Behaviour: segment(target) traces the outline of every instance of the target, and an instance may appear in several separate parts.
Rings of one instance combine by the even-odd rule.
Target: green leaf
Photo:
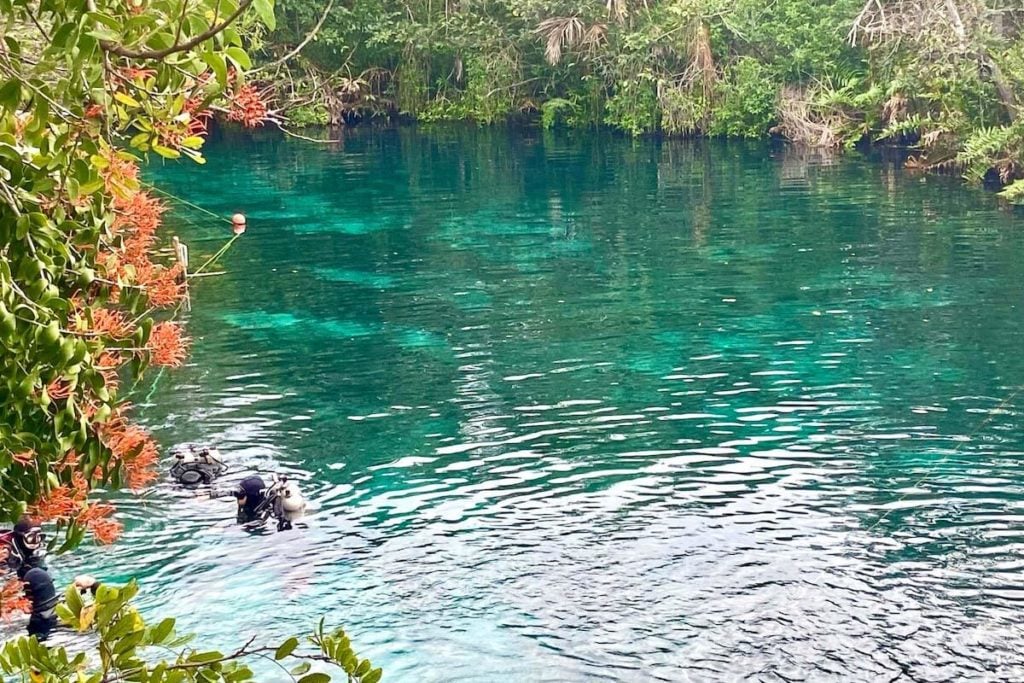
[[[217,80],[220,85],[226,87],[227,83],[227,67],[224,58],[221,54],[214,52],[208,52],[201,56],[202,60],[214,71]]]
[[[381,680],[383,673],[382,668],[378,668],[369,672],[361,678],[361,683],[377,683]]]
[[[276,660],[281,660],[293,653],[298,646],[299,642],[297,638],[291,637],[279,646],[276,651],[274,656]]]
[[[104,27],[96,27],[96,28],[86,33],[86,35],[101,41],[116,42],[121,38],[116,33]]]
[[[310,662],[304,661],[299,664],[290,670],[290,673],[295,676],[302,675],[306,673],[310,670],[311,666]]]
[[[68,587],[65,593],[65,602],[70,611],[73,613],[76,619],[80,616],[83,607],[83,603],[76,587],[72,585]]]
[[[297,683],[330,683],[331,679],[329,675],[317,672],[308,674],[299,679]]]
[[[191,663],[203,663],[212,662],[223,658],[223,654],[216,651],[211,651],[207,652],[200,652],[192,654],[187,661]]]
[[[225,51],[228,57],[240,67],[244,69],[251,69],[251,61],[247,53],[241,48],[232,46],[225,49]]]
[[[160,644],[170,636],[173,630],[176,621],[172,618],[164,618],[157,626],[152,629],[151,636],[151,642],[155,644]]]
[[[142,640],[144,636],[144,631],[136,631],[126,636],[117,642],[113,649],[114,654],[119,655],[124,653],[136,647]]]
[[[273,4],[273,0],[254,0],[253,6],[262,21],[267,27],[271,31],[275,30],[276,26],[276,21]]]
[[[178,159],[181,155],[179,151],[158,144],[154,144],[152,147],[154,151],[164,158],[173,159]]]
[[[12,111],[16,110],[21,98],[21,82],[12,78],[0,87],[0,107]]]
[[[116,92],[114,95],[114,99],[121,103],[132,107],[137,108],[141,107],[140,103],[136,100],[127,94],[122,92]]]

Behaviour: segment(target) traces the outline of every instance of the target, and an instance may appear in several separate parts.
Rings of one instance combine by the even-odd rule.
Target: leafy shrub
[[[769,68],[752,57],[741,57],[726,70],[725,77],[719,86],[718,105],[715,109],[711,127],[711,134],[751,138],[764,136],[775,120],[775,108],[779,86]]]
[[[543,128],[550,129],[560,126],[570,125],[576,114],[576,106],[572,101],[562,98],[553,98],[542,104],[541,109],[541,120]]]
[[[654,87],[650,82],[638,80],[630,80],[617,82],[615,92],[607,102],[605,108],[605,123],[635,136],[657,131],[659,121],[659,107]]]

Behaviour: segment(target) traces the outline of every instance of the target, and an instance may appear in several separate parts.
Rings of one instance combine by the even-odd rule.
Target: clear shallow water
[[[176,616],[212,646],[235,647],[252,631],[275,637],[305,629],[326,613],[395,681],[592,680],[980,680],[1024,677],[1024,634],[1021,630],[1024,501],[1021,355],[1024,232],[1019,220],[953,180],[921,179],[887,165],[850,159],[831,166],[786,150],[693,142],[637,142],[601,136],[572,139],[468,129],[422,133],[359,130],[331,149],[286,141],[234,139],[210,145],[206,168],[166,167],[153,174],[162,186],[218,213],[246,212],[251,229],[223,262],[229,274],[196,284],[190,328],[196,342],[188,368],[166,375],[139,412],[165,446],[188,439],[214,442],[228,456],[235,478],[248,470],[285,471],[301,479],[316,508],[300,532],[250,536],[233,527],[231,502],[194,499],[163,484],[120,507],[128,529],[121,543],[59,560],[67,576],[84,567],[112,580],[139,576],[147,613]],[[188,210],[177,213],[196,262],[227,229]]]

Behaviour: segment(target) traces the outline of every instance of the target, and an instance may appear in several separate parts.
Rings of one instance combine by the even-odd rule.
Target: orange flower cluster
[[[158,456],[158,449],[152,438],[144,429],[132,424],[119,412],[114,418],[100,428],[100,438],[112,454],[109,467],[120,467],[123,478],[129,488],[137,490],[146,486],[157,478],[156,467]],[[122,405],[122,410],[128,407]]]
[[[88,483],[80,472],[75,472],[72,476],[72,482],[52,489],[33,506],[29,510],[31,516],[44,520],[53,520],[66,523],[73,523],[88,529],[100,544],[112,543],[119,536],[123,526],[111,517],[114,511],[113,506],[105,503],[91,502],[86,501],[89,488]]]
[[[83,314],[80,319],[80,328],[115,339],[124,339],[130,337],[133,332],[132,324],[126,318],[123,312],[105,308],[94,308],[91,312],[92,323],[91,327]]]
[[[74,518],[84,506],[88,490],[88,485],[83,475],[76,472],[73,476],[71,484],[55,487],[37,501],[30,509],[30,515],[41,520],[69,520]]]
[[[114,202],[115,214],[113,229],[117,232],[128,230],[131,235],[142,239],[141,249],[143,249],[151,244],[157,230],[161,223],[161,215],[167,210],[162,202],[145,192],[138,191],[125,198],[115,198]]]
[[[97,360],[96,366],[104,380],[104,384],[109,391],[113,391],[119,386],[119,379],[118,370],[124,361],[118,353],[114,351],[105,351]]]
[[[62,377],[58,377],[51,382],[47,387],[47,395],[53,400],[62,400],[67,398],[71,392],[71,386],[69,382]]]
[[[68,470],[74,469],[78,466],[80,459],[76,451],[72,450],[66,453],[63,459],[53,466],[56,473],[62,473]]]
[[[31,607],[29,602],[24,593],[22,582],[15,579],[6,582],[0,589],[0,619],[11,619],[16,613],[23,612],[30,612]],[[0,547],[0,562],[6,561],[7,553],[6,548]]]
[[[105,155],[106,166],[101,173],[107,192],[117,197],[125,194],[127,185],[136,185],[138,177],[138,166],[133,160],[122,158],[114,149],[110,149]]]
[[[180,150],[184,139],[187,128],[182,128],[178,122],[174,121],[167,122],[162,121],[153,123],[154,130],[159,138],[160,144],[171,149]]]
[[[190,340],[183,335],[181,326],[172,322],[161,322],[153,327],[149,340],[148,349],[151,355],[151,360],[154,365],[160,366],[177,367],[183,363],[187,355],[187,351]]]
[[[190,118],[187,131],[189,136],[200,136],[205,137],[208,132],[208,124],[213,114],[208,110],[200,110],[203,100],[199,97],[193,97],[186,101],[185,110],[190,114]]]
[[[118,72],[121,77],[127,80],[144,80],[150,77],[156,76],[157,71],[153,69],[147,69],[127,66],[119,69]]]
[[[269,114],[269,109],[263,94],[255,89],[252,85],[246,84],[240,88],[231,99],[229,111],[227,116],[228,120],[242,123],[243,127],[252,128],[262,126]]]
[[[17,613],[29,613],[31,610],[31,605],[24,592],[24,587],[21,581],[15,579],[11,579],[4,584],[0,590],[0,618],[6,619],[10,619]]]
[[[184,286],[181,280],[182,269],[177,265],[167,268],[151,263],[149,253],[156,241],[156,232],[161,225],[162,215],[167,209],[163,202],[144,191],[137,191],[114,197],[115,218],[112,226],[115,233],[122,237],[120,248],[106,255],[104,264],[109,275],[122,281],[136,285],[146,291],[152,305],[161,307],[174,305],[179,302],[184,294]],[[131,170],[122,165],[111,165],[104,171],[106,175],[120,174],[124,177],[136,178],[138,170],[133,164]],[[112,295],[116,302],[117,298],[116,288]]]
[[[75,520],[78,525],[83,526],[90,531],[98,543],[105,545],[113,543],[120,535],[123,530],[123,525],[115,520],[110,519],[115,509],[112,505],[94,502],[85,507]]]
[[[151,305],[161,307],[171,306],[180,301],[185,292],[182,267],[178,263],[169,268],[153,264],[146,259],[135,264],[135,282],[144,288],[147,293]]]

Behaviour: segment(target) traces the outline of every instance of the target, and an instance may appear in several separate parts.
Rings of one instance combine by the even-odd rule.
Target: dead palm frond
[[[571,49],[580,45],[587,33],[585,25],[579,17],[575,16],[568,17],[553,17],[542,21],[534,31],[546,41],[545,52],[545,57],[549,64],[556,65],[561,59],[563,50]]]
[[[585,32],[581,42],[579,46],[592,56],[596,54],[600,48],[607,44],[607,25],[603,23],[596,23],[588,27]]]
[[[626,0],[606,0],[606,6],[609,17],[620,23],[625,19],[628,13],[628,9],[626,4]]]

